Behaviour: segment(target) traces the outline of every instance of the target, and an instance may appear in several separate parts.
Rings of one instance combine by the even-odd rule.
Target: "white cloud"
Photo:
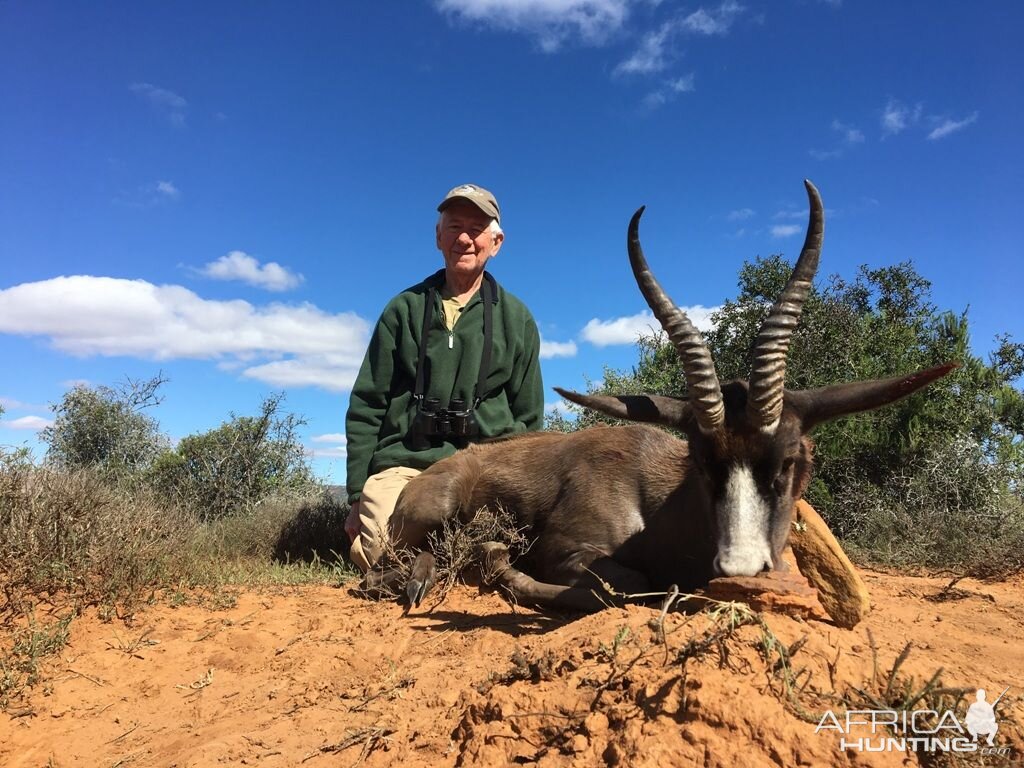
[[[347,449],[344,445],[325,448],[314,448],[307,451],[308,456],[318,458],[331,458],[338,459],[347,457]]]
[[[776,238],[780,238],[789,237],[800,232],[802,228],[798,225],[775,225],[771,227],[771,235]]]
[[[662,24],[660,28],[643,36],[639,48],[627,59],[619,63],[612,74],[621,75],[637,74],[643,75],[661,72],[667,68],[670,56],[667,49],[673,38],[680,34],[725,35],[735,19],[744,8],[736,2],[727,1],[711,11],[701,8],[685,17],[675,18]],[[678,88],[678,92],[693,90],[692,85],[692,74],[688,81],[689,87]],[[687,78],[670,82],[686,84]],[[657,100],[659,91],[649,97]]]
[[[780,210],[773,215],[773,219],[777,220],[782,219],[799,219],[804,218],[808,215],[806,210],[792,209],[788,209],[786,210]]]
[[[351,359],[344,355],[304,355],[291,359],[275,361],[246,368],[242,373],[244,377],[258,380],[281,388],[312,386],[331,391],[341,392],[349,390],[353,386],[358,370],[358,360],[354,366]]]
[[[180,190],[170,181],[165,181],[161,180],[156,183],[155,191],[159,194],[171,199],[178,199],[180,196]]]
[[[861,143],[865,142],[865,136],[861,130],[853,126],[847,125],[834,118],[832,125],[832,129],[840,133],[844,142],[849,145]]]
[[[12,398],[0,396],[0,407],[9,412],[13,410],[24,411],[44,411],[48,410],[48,406],[41,404],[36,404],[28,403]]]
[[[734,21],[745,8],[738,3],[727,0],[710,12],[706,11],[703,7],[692,13],[682,20],[682,27],[690,32],[707,35],[722,35],[726,34]]]
[[[669,102],[682,93],[695,91],[694,85],[695,75],[691,73],[681,77],[665,81],[662,87],[646,95],[642,101],[643,105],[648,109],[655,109]]]
[[[577,346],[574,341],[564,342],[556,342],[548,341],[542,338],[541,341],[539,355],[541,359],[548,359],[560,357],[574,357],[577,353]]]
[[[569,420],[575,420],[578,414],[569,402],[563,399],[557,401],[545,403],[543,411],[547,414],[553,414],[556,410],[563,417]]]
[[[980,113],[976,111],[963,120],[957,121],[947,118],[942,121],[939,125],[928,134],[927,138],[930,140],[937,140],[956,132],[976,122]]]
[[[882,113],[881,124],[884,136],[896,135],[920,120],[922,105],[918,104],[911,108],[894,99],[890,98]]]
[[[10,420],[0,420],[0,427],[15,430],[39,431],[47,427],[52,426],[53,420],[35,416],[27,416]]]
[[[304,281],[304,276],[291,272],[274,261],[261,265],[258,260],[241,251],[233,251],[208,264],[198,271],[205,276],[220,280],[236,280],[271,291],[282,291],[294,288]]]
[[[523,33],[536,37],[543,51],[554,52],[568,39],[578,36],[584,43],[601,44],[621,28],[629,13],[630,6],[637,0],[437,0],[436,5],[441,12],[470,23],[483,23],[499,29]]]
[[[221,301],[207,300],[178,285],[154,285],[145,281],[88,276],[70,276],[14,286],[0,291],[0,333],[47,337],[54,348],[75,356],[129,356],[155,360],[185,359],[236,360],[249,364],[242,375],[280,386],[316,385],[334,392],[350,388],[366,347],[370,324],[353,313],[329,314],[311,304],[255,306],[242,300]]]
[[[643,37],[639,48],[631,57],[621,62],[615,67],[613,74],[619,75],[640,74],[650,74],[664,70],[668,64],[665,53],[665,45],[673,30],[673,24],[669,23],[664,25],[657,31],[649,33]]]
[[[694,83],[695,77],[694,73],[690,74],[667,81],[666,85],[671,92],[676,93],[692,92],[696,89]]]
[[[742,221],[750,218],[754,216],[756,212],[752,209],[748,208],[743,208],[741,209],[733,210],[725,217],[730,221]]]
[[[187,102],[183,97],[169,90],[161,88],[149,83],[134,83],[129,86],[130,90],[148,103],[156,111],[164,116],[174,124],[180,126],[184,125]]]
[[[607,320],[591,319],[582,330],[580,336],[583,340],[600,347],[635,343],[640,336],[655,333],[660,329],[660,324],[648,309],[638,314]],[[695,327],[701,330],[708,330],[712,327],[711,314],[719,308],[697,305],[690,307],[681,307]]]
[[[815,160],[823,160],[838,157],[842,155],[842,150],[837,149],[835,150],[824,150],[812,149],[808,152]]]
[[[328,433],[326,434],[318,435],[311,437],[312,442],[319,443],[324,443],[343,444],[347,443],[347,436],[343,433]]]

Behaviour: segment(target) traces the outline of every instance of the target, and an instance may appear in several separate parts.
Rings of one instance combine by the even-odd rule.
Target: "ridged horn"
[[[752,350],[747,405],[747,415],[752,424],[763,429],[775,429],[782,412],[786,361],[792,335],[798,324],[804,303],[809,293],[819,260],[824,231],[824,211],[819,192],[810,181],[804,180],[810,207],[809,221],[803,248],[793,271],[779,300],[775,303],[760,329]]]
[[[643,296],[680,356],[689,393],[689,400],[695,417],[702,431],[707,434],[721,433],[724,429],[725,411],[719,380],[709,351],[704,344],[700,334],[683,311],[668,297],[650,270],[639,241],[639,222],[645,208],[641,207],[633,216],[628,229],[627,246],[633,274]]]

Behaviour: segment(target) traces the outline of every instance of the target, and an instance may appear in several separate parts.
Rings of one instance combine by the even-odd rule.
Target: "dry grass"
[[[348,509],[322,493],[303,500],[267,501],[248,514],[205,524],[185,511],[165,508],[146,488],[113,485],[98,472],[35,466],[25,455],[0,453],[0,709],[7,709],[22,690],[36,682],[40,660],[62,648],[74,616],[81,605],[98,605],[107,617],[130,614],[137,603],[154,599],[161,592],[173,599],[189,600],[208,587],[219,602],[231,598],[230,585],[252,586],[342,582],[356,576],[340,554],[347,549],[342,525]],[[35,620],[35,607],[41,603],[70,606],[65,617],[43,625]],[[124,639],[122,651],[133,655],[145,647],[145,637]]]
[[[480,508],[468,523],[455,519],[446,520],[438,530],[428,534],[426,549],[435,555],[436,582],[431,592],[432,599],[438,602],[479,563],[478,549],[482,543],[491,542],[505,544],[514,558],[526,551],[531,543],[517,523],[514,513],[497,504],[492,510],[488,505]],[[411,573],[412,562],[416,553],[408,549],[395,547],[393,542],[385,541],[380,561],[385,568],[398,573],[397,586],[386,584],[381,588],[372,590],[372,596],[380,598],[394,598],[404,593],[405,584]]]

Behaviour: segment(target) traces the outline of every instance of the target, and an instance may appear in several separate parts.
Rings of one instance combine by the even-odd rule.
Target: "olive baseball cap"
[[[439,212],[443,211],[457,200],[465,200],[473,204],[488,216],[496,220],[500,225],[500,208],[494,195],[489,191],[477,185],[471,184],[463,184],[452,189],[448,192],[437,208]]]

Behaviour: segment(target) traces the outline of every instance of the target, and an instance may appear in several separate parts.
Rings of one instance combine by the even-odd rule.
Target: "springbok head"
[[[656,423],[685,432],[690,448],[687,480],[702,484],[711,511],[717,544],[714,571],[725,576],[753,575],[764,570],[782,567],[781,554],[788,540],[794,502],[802,494],[811,475],[812,445],[806,435],[819,423],[841,416],[882,407],[927,385],[957,367],[953,363],[890,379],[855,382],[799,391],[784,388],[787,352],[818,265],[824,230],[823,206],[817,188],[805,180],[810,206],[809,226],[801,254],[780,298],[772,307],[753,344],[749,380],[720,384],[709,349],[684,312],[669,298],[651,272],[640,245],[638,230],[643,207],[634,214],[628,230],[628,251],[633,272],[642,293],[681,358],[689,399],[650,395],[620,396],[583,395],[558,389],[564,398],[621,419]]]

